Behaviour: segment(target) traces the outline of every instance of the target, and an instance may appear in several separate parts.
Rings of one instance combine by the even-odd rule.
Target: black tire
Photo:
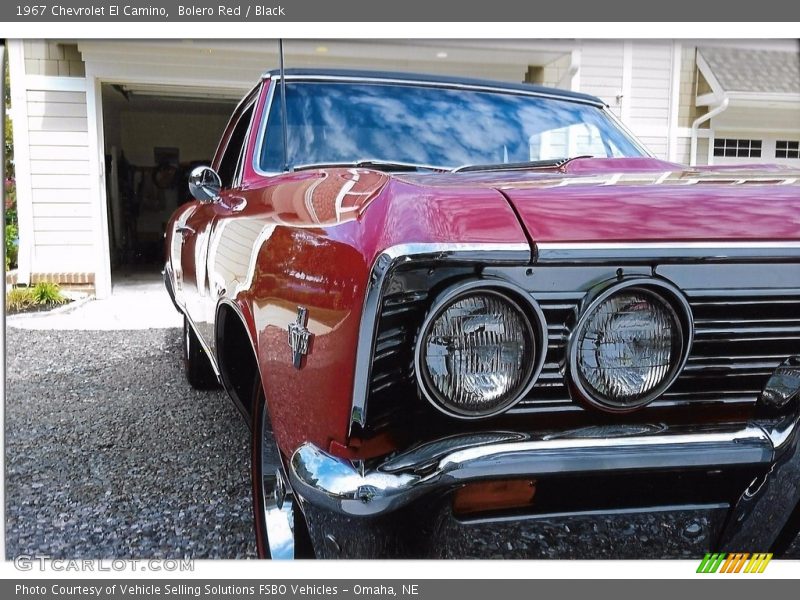
[[[273,435],[269,414],[260,380],[256,377],[253,395],[254,418],[251,439],[251,466],[255,533],[258,556],[265,559],[301,559],[316,558],[304,515],[290,486],[281,455]]]
[[[193,329],[189,323],[188,319],[184,314],[183,335],[183,355],[184,369],[187,381],[195,389],[207,390],[219,388],[219,383],[210,361],[205,351],[199,341]]]

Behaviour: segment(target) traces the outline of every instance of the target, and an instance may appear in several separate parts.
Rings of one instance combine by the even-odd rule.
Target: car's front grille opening
[[[638,414],[645,414],[654,409],[668,409],[675,407],[735,405],[744,409],[753,405],[771,373],[789,356],[797,354],[800,350],[800,294],[795,290],[773,290],[769,295],[755,290],[750,296],[737,289],[728,295],[717,292],[694,291],[689,298],[695,322],[695,337],[685,368],[667,392]],[[419,397],[413,367],[414,346],[419,328],[436,293],[425,276],[416,271],[395,274],[396,280],[384,296],[374,352],[367,409],[368,427],[380,428],[380,424],[422,413],[431,419],[439,419]],[[565,413],[586,414],[588,410],[572,399],[564,374],[568,338],[576,319],[584,292],[549,293],[540,295],[533,293],[544,314],[548,325],[548,348],[544,366],[536,383],[524,399],[508,412],[507,416],[547,413]]]

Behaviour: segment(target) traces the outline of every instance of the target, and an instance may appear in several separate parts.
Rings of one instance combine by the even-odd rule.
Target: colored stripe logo
[[[702,560],[696,571],[698,573],[763,573],[773,556],[773,553],[756,553],[752,554],[746,553],[707,553]]]

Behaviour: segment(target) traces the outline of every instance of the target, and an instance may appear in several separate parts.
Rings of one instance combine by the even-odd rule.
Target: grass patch
[[[45,282],[41,282],[31,287],[15,287],[8,291],[6,295],[6,313],[9,314],[43,310],[47,310],[68,303],[69,299],[62,294],[58,285],[53,283]]]

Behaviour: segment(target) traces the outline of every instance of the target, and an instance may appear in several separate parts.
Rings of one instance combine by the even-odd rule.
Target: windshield
[[[398,84],[322,82],[287,82],[286,93],[288,132],[288,162],[290,167],[322,163],[347,163],[370,160],[454,168],[462,165],[515,163],[567,158],[582,155],[598,157],[634,157],[643,155],[639,146],[599,107],[574,101],[520,94]],[[259,161],[261,170],[271,172],[284,170],[281,94],[275,89]]]

